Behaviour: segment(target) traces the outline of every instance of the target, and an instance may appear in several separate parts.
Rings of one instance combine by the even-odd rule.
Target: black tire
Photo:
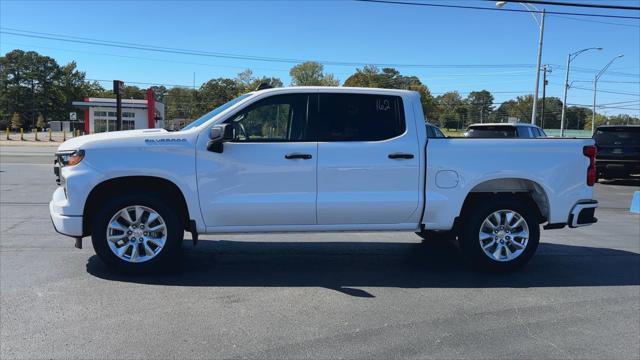
[[[97,256],[110,268],[132,274],[146,273],[172,269],[180,258],[184,233],[184,225],[180,216],[168,202],[162,201],[162,197],[158,194],[135,193],[128,192],[107,201],[98,209],[91,220],[92,224],[92,243]],[[129,262],[120,258],[110,249],[107,238],[107,230],[108,224],[112,217],[122,209],[133,205],[140,205],[151,209],[158,213],[164,221],[166,228],[166,240],[164,245],[155,257],[143,262]]]
[[[539,244],[540,232],[539,218],[531,203],[520,198],[514,197],[500,197],[485,201],[479,200],[469,204],[469,208],[465,210],[459,228],[459,242],[463,255],[476,267],[491,271],[506,272],[515,270],[525,265],[535,253]],[[529,236],[524,250],[514,259],[507,261],[499,261],[486,254],[481,245],[479,234],[486,218],[498,210],[509,210],[517,213],[523,218],[529,228]],[[498,254],[504,254],[506,250]]]

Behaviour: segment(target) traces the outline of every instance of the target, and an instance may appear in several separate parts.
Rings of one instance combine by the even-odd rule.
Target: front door
[[[316,225],[316,192],[317,144],[309,135],[307,118],[309,97],[306,93],[272,96],[258,101],[241,110],[226,122],[234,125],[235,139],[231,142],[226,142],[222,153],[209,152],[205,149],[199,149],[197,158],[198,186],[201,208],[207,227],[231,226],[284,225]]]

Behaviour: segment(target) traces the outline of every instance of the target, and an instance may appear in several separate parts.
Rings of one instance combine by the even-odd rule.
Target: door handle
[[[405,153],[391,153],[393,154],[389,154],[388,157],[390,159],[413,159],[414,157],[414,155],[413,154]]]
[[[296,153],[290,153],[285,155],[285,159],[290,159],[288,160],[296,159],[300,159],[307,160],[312,158],[312,155],[308,154]]]

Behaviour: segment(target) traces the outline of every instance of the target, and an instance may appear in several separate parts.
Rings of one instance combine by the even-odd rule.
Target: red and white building
[[[146,95],[146,100],[142,100],[122,99],[122,130],[154,128],[162,128],[164,124],[164,104],[155,101],[153,90],[148,89]],[[76,101],[72,103],[75,107],[82,108],[84,112],[84,130],[85,134],[111,131],[117,130],[116,115],[116,98],[93,98],[89,97],[81,101]]]

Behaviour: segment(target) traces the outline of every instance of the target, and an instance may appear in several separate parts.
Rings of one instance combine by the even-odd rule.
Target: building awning
[[[89,101],[91,102],[85,101],[75,101],[71,104],[76,107],[101,107],[116,108],[116,102],[97,102]],[[133,108],[146,109],[148,104],[144,103],[128,103],[122,102],[122,108]]]

